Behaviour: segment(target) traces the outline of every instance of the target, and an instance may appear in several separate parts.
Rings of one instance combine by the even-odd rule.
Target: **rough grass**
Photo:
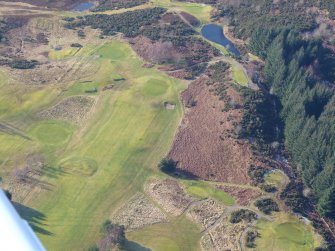
[[[265,175],[265,182],[268,184],[276,186],[278,188],[284,188],[285,186],[289,181],[288,177],[281,171],[279,170],[275,171],[273,171]]]
[[[235,204],[235,202],[233,198],[229,195],[223,191],[215,188],[213,186],[202,181],[185,181],[182,183],[186,186],[186,190],[190,195],[195,196],[202,199],[208,198],[212,198],[216,199],[221,202],[225,205],[227,206],[231,206]]]
[[[313,250],[320,244],[310,224],[306,224],[292,215],[284,213],[277,213],[275,219],[276,220],[272,222],[262,221],[264,220],[259,221],[257,225],[257,229],[260,234],[261,238],[256,239],[257,250],[266,250],[279,251],[283,250],[288,251],[298,251]]]

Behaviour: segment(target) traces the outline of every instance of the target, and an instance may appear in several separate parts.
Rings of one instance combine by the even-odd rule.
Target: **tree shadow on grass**
[[[33,230],[37,233],[39,233],[45,235],[53,235],[53,233],[52,233],[44,228],[44,227],[48,225],[44,223],[46,220],[46,216],[42,213],[36,210],[16,202],[12,202],[17,211],[22,218],[27,221]]]
[[[45,165],[47,166],[43,166],[41,174],[50,178],[56,179],[61,176],[63,176],[69,173],[59,168],[56,168],[51,166]]]
[[[126,240],[125,245],[124,243],[123,249],[127,251],[151,251],[151,249],[144,247],[138,243],[132,241]]]

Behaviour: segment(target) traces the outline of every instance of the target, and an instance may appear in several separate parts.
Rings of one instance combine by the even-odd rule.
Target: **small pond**
[[[83,12],[88,10],[94,6],[94,3],[90,2],[85,2],[81,3],[75,6],[72,10],[75,11]]]
[[[230,40],[226,38],[223,32],[223,28],[221,26],[214,24],[208,24],[204,26],[201,31],[201,35],[205,38],[215,43],[219,44],[223,46],[231,53],[236,56],[238,56],[241,54]]]

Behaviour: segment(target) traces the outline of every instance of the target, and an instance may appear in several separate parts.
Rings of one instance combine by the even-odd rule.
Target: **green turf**
[[[282,251],[301,251],[314,250],[319,244],[310,224],[306,224],[298,219],[294,216],[283,213],[279,213],[275,222],[262,221],[262,220],[258,222],[257,227],[259,233],[261,237],[256,240],[257,250]]]
[[[26,151],[31,147],[45,156],[49,168],[48,175],[42,176],[43,182],[49,185],[51,189],[40,191],[40,194],[24,201],[25,205],[34,209],[45,216],[43,221],[35,224],[39,229],[37,233],[46,247],[50,250],[82,250],[90,246],[98,239],[100,225],[109,217],[113,210],[118,207],[137,192],[143,190],[143,185],[148,177],[157,172],[156,168],[159,161],[164,156],[171,146],[175,132],[181,119],[182,109],[179,100],[179,93],[187,86],[179,80],[174,79],[154,69],[142,68],[144,62],[138,58],[129,45],[121,42],[113,41],[99,49],[96,53],[101,55],[96,62],[101,66],[97,73],[89,79],[84,79],[67,87],[64,94],[56,96],[49,95],[49,106],[61,100],[65,96],[74,95],[82,92],[86,87],[110,82],[117,73],[127,80],[116,83],[121,87],[115,91],[100,92],[97,96],[98,100],[94,113],[89,121],[80,129],[59,121],[35,119],[33,115],[26,126],[24,120],[17,119],[16,123],[25,125],[27,134],[31,137],[33,141],[24,141],[20,138],[12,140],[10,136],[2,136],[5,140],[4,144],[12,142],[13,146],[5,150],[14,156],[19,155],[15,151],[19,149]],[[193,250],[199,243],[198,229],[190,223],[186,235],[191,241],[182,244],[182,250]],[[162,104],[167,100],[176,103],[176,108],[172,111],[165,109],[163,105],[158,106],[153,104]],[[182,228],[182,222],[177,221],[172,224],[166,223],[164,229]],[[166,240],[171,238],[167,231],[162,231],[161,240]],[[35,107],[37,102],[42,98],[33,98],[31,102],[31,107]],[[143,237],[138,232],[137,239],[146,238],[147,233],[143,233]],[[28,209],[25,216],[34,217]],[[49,87],[43,87],[40,92],[45,93]],[[35,113],[35,108],[26,110],[31,113]],[[177,247],[181,245],[182,241],[177,241]],[[115,53],[118,49],[123,53]],[[79,83],[87,81],[93,82]],[[78,85],[82,87],[72,87]],[[45,98],[44,94],[40,96]]]
[[[149,78],[148,80],[144,79],[146,80],[140,79],[145,82],[143,89],[142,87],[142,91],[143,95],[148,96],[153,96],[151,97],[160,96],[164,94],[165,94],[169,86],[168,85],[164,80],[165,79],[155,79]]]
[[[210,22],[210,13],[212,9],[211,5],[207,5],[199,3],[181,2],[172,0],[151,0],[151,1],[154,5],[162,7],[167,8],[170,10],[176,11],[180,12],[181,11],[187,12],[193,15],[199,19],[202,23],[206,23]]]
[[[42,144],[49,145],[56,145],[65,144],[69,139],[73,131],[73,129],[71,125],[64,123],[63,123],[56,121],[49,121],[45,122],[42,122],[37,124],[31,129],[30,134],[31,135],[35,136],[37,140],[39,140]]]
[[[144,247],[149,248],[154,251],[173,251],[196,250],[200,250],[199,243],[198,239],[200,238],[200,229],[194,223],[184,216],[181,216],[174,219],[171,219],[169,223],[162,223],[153,225],[140,230],[128,233],[127,237]],[[134,248],[133,251],[137,251]]]
[[[267,174],[266,174],[264,178],[266,183],[272,185],[276,186],[278,188],[283,188],[289,181],[288,177],[281,171],[279,170],[277,171],[273,171]]]
[[[186,190],[189,194],[202,199],[211,197],[218,200],[219,201],[223,202],[225,205],[230,206],[235,204],[235,202],[233,198],[222,190],[217,189],[211,185],[203,181],[183,181],[184,186],[185,184]]]
[[[48,55],[49,59],[57,60],[67,58],[73,56],[77,53],[78,53],[80,49],[79,48],[75,48],[69,47],[71,48],[66,48],[59,50],[51,50]]]
[[[233,80],[239,84],[243,86],[248,86],[249,81],[248,77],[245,72],[242,66],[237,64],[237,62],[233,62],[231,63],[232,67],[232,70]]]

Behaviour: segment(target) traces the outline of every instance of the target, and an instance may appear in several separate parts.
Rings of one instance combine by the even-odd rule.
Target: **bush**
[[[266,192],[270,193],[274,193],[278,190],[277,189],[275,186],[267,184],[263,184],[262,186],[261,184],[261,189],[262,189]]]
[[[169,159],[165,158],[161,160],[158,166],[161,171],[167,173],[172,173],[176,170],[177,164],[177,162],[172,159]]]
[[[122,248],[124,244],[126,239],[125,236],[125,230],[124,226],[116,225],[118,224],[113,224],[110,220],[106,220],[103,224],[101,228],[101,232],[103,236],[99,241],[97,247],[98,248],[94,250],[111,250],[116,247]]]
[[[273,212],[277,212],[279,211],[279,207],[277,203],[270,198],[265,198],[267,199],[263,199],[256,201],[255,205],[258,209],[264,213],[269,215],[270,214]]]
[[[28,60],[16,59],[11,62],[9,66],[12,68],[19,69],[31,69],[35,67],[38,63],[38,61],[34,60]]]
[[[99,248],[95,245],[91,246],[88,250],[89,251],[99,251]]]
[[[234,224],[241,222],[243,220],[247,221],[248,222],[252,222],[252,221],[257,219],[258,217],[256,213],[252,211],[245,209],[242,209],[232,212],[230,219],[230,222]]]
[[[254,248],[256,247],[255,243],[255,239],[260,236],[258,232],[256,231],[248,231],[246,235],[246,247],[250,248]]]
[[[268,170],[264,168],[259,166],[250,166],[248,170],[248,174],[251,179],[257,184],[265,182],[264,181],[264,176],[267,171]]]
[[[77,43],[73,43],[72,42],[71,47],[78,48],[82,48],[83,46],[81,44]]]

